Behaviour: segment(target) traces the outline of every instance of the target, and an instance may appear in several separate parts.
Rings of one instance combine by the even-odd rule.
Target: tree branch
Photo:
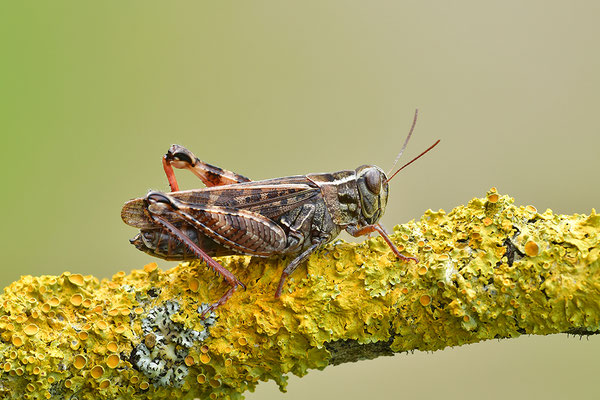
[[[246,291],[238,290],[226,304],[201,321],[202,306],[218,299],[228,286],[197,265],[185,263],[163,272],[153,263],[131,273],[119,272],[110,281],[66,272],[59,276],[25,276],[5,289],[0,299],[0,395],[4,398],[142,399],[241,398],[244,391],[253,389],[259,381],[274,379],[283,391],[287,372],[302,376],[310,369],[413,350],[433,350],[496,338],[516,337],[522,334],[551,334],[555,333],[596,334],[600,329],[600,218],[593,209],[591,215],[556,216],[549,210],[540,214],[532,206],[516,207],[508,196],[499,196],[493,188],[484,199],[476,199],[447,213],[427,211],[421,220],[395,227],[392,238],[403,253],[419,257],[419,263],[399,261],[380,238],[371,238],[360,244],[338,243],[321,249],[287,281],[280,299],[273,298],[279,277],[289,259],[262,259],[239,256],[222,258],[220,262],[248,286]]]

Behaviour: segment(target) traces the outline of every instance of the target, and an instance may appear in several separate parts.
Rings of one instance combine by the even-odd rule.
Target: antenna
[[[387,179],[384,183],[388,183],[396,174],[409,165],[418,159],[436,146],[440,141],[439,138],[436,142],[427,149],[421,153],[421,154],[414,158],[410,161],[397,170],[391,177]]]
[[[399,153],[395,159],[393,164],[389,172],[388,171],[388,176],[392,172],[400,158],[407,146],[408,142],[411,137],[415,127],[418,115],[418,109],[416,109],[415,112],[413,121],[407,137],[406,138],[402,148]]]

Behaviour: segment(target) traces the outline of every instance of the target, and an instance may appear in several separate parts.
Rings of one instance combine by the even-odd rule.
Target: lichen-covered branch
[[[564,332],[597,333],[600,329],[600,218],[597,214],[564,216],[513,205],[513,199],[498,195],[493,188],[484,199],[475,199],[449,213],[428,211],[420,220],[395,227],[392,238],[405,254],[418,256],[419,263],[399,261],[379,237],[358,244],[340,243],[323,248],[291,276],[280,299],[273,298],[281,271],[289,260],[240,257],[223,257],[220,261],[247,285],[247,290],[238,290],[226,304],[202,320],[203,305],[219,298],[228,286],[201,266],[185,263],[164,272],[153,263],[131,273],[119,272],[110,281],[66,272],[60,276],[25,276],[5,289],[0,299],[0,397],[15,399],[143,399],[242,398],[243,391],[252,390],[259,381],[273,379],[284,389],[287,374],[305,375],[309,369],[411,350],[435,350],[489,339]]]

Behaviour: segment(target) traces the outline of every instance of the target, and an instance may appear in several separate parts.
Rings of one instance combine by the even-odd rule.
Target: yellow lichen
[[[84,282],[84,279],[82,275],[80,274],[73,274],[69,276],[68,279],[71,283],[77,286],[83,286]]]
[[[83,301],[83,297],[81,294],[77,293],[70,297],[70,302],[73,306],[77,307],[81,305]]]
[[[539,249],[538,245],[534,242],[532,241],[528,241],[525,245],[525,252],[528,256],[533,257],[538,255]]]
[[[24,327],[23,331],[25,334],[30,336],[35,335],[39,332],[39,327],[35,324],[28,324],[28,325]]]
[[[420,297],[420,301],[421,305],[426,306],[430,305],[431,303],[431,296],[427,295],[423,295]]]
[[[92,378],[97,379],[101,377],[104,373],[104,369],[102,366],[98,365],[96,365],[90,370],[90,374]]]
[[[109,342],[107,345],[107,349],[112,352],[117,352],[118,350],[118,344],[115,342]]]
[[[80,369],[84,368],[87,362],[87,358],[82,355],[76,355],[73,361],[73,364],[75,368]]]
[[[202,363],[207,364],[209,363],[211,359],[209,355],[204,353],[200,355],[199,358]]]
[[[287,281],[280,299],[273,298],[277,283],[288,258],[225,257],[217,259],[247,285],[247,290],[238,289],[228,301],[203,322],[198,309],[222,296],[229,286],[196,262],[183,263],[169,270],[160,270],[154,262],[128,274],[120,271],[109,281],[67,272],[57,277],[23,277],[0,294],[0,398],[47,398],[50,393],[59,398],[112,399],[240,398],[242,392],[254,388],[259,381],[272,379],[284,389],[286,373],[304,375],[308,370],[327,366],[338,354],[329,346],[383,342],[394,351],[432,350],[499,337],[513,337],[523,334],[546,334],[576,330],[594,332],[600,327],[600,302],[596,296],[600,288],[600,218],[597,214],[561,216],[548,211],[540,214],[532,206],[516,207],[511,199],[491,189],[486,196],[450,211],[427,211],[421,220],[396,227],[391,237],[404,254],[417,257],[420,262],[398,260],[380,238],[373,237],[360,244],[341,243],[324,247],[298,268]],[[181,373],[181,381],[160,382],[161,376],[170,377]],[[139,366],[145,365],[171,372],[161,375]],[[195,332],[187,338],[176,337],[184,332]],[[174,335],[167,347],[164,343],[166,335]],[[192,341],[191,348],[180,345]]]
[[[199,288],[200,284],[199,280],[195,278],[191,278],[189,282],[189,289],[193,292],[197,292]]]
[[[154,333],[148,333],[144,338],[144,343],[148,349],[153,349],[156,343],[156,337]]]
[[[15,347],[19,347],[23,345],[23,341],[21,337],[16,335],[12,337],[12,343]]]
[[[157,269],[157,265],[155,262],[151,262],[153,263],[146,264],[143,268],[146,273],[150,273],[156,270]]]
[[[106,363],[109,368],[115,368],[119,365],[120,359],[119,355],[115,354],[110,354],[106,359]]]
[[[103,331],[107,329],[108,328],[108,324],[107,322],[103,320],[100,320],[96,322],[96,324],[97,328]]]
[[[535,207],[531,205],[527,205],[525,208],[525,210],[531,213],[536,213],[537,211],[536,207]]]

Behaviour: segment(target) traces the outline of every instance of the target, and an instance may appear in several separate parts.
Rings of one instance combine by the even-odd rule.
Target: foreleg
[[[397,257],[405,261],[413,260],[418,263],[420,261],[414,257],[409,257],[402,255],[398,249],[391,240],[383,228],[378,224],[373,225],[369,225],[359,228],[352,226],[348,226],[346,229],[347,232],[353,236],[356,237],[362,236],[376,231],[380,234]]]

